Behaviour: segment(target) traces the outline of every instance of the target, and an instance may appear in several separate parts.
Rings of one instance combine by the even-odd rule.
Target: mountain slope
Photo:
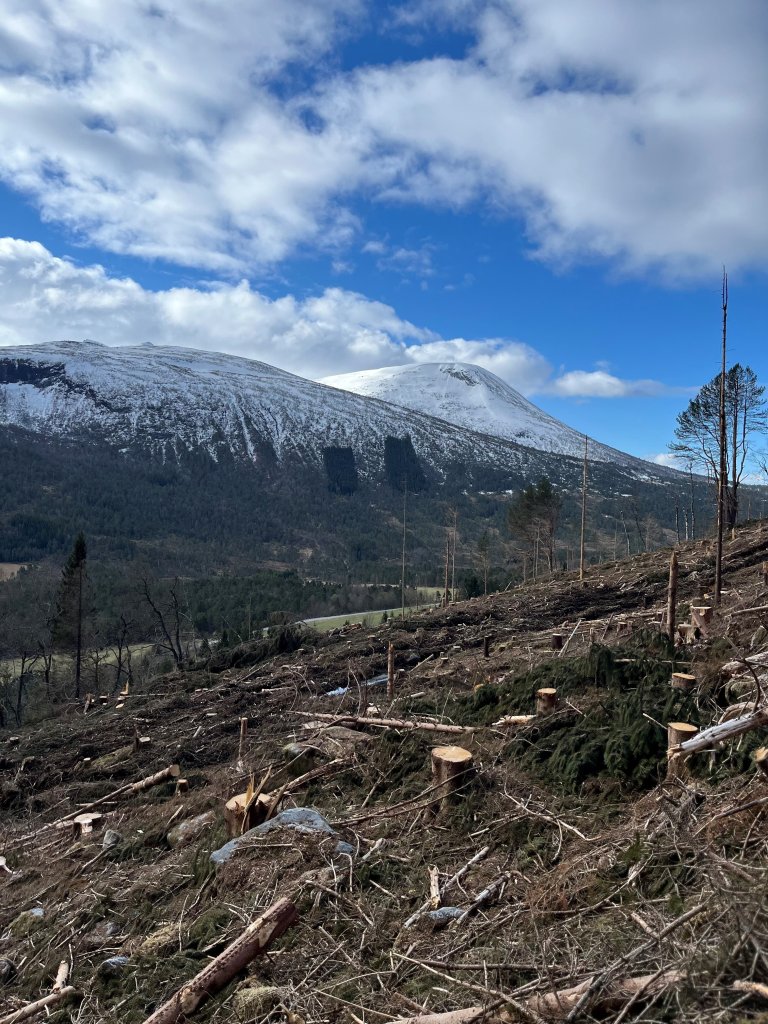
[[[379,469],[386,437],[410,435],[417,455],[437,468],[455,459],[515,468],[531,455],[502,441],[490,446],[487,441],[431,417],[338,390],[296,376],[263,363],[227,355],[152,345],[116,348],[92,342],[60,342],[3,349],[0,353],[0,422],[57,437],[77,437],[86,432],[124,449],[139,448],[167,460],[201,448],[215,459],[223,452],[255,464],[297,460],[319,464],[324,446],[350,446],[364,471]]]
[[[357,394],[378,399],[445,420],[473,431],[488,434],[544,451],[581,458],[584,451],[584,436],[540,409],[494,374],[476,365],[453,362],[412,364],[326,377],[321,382]],[[590,459],[632,467],[643,466],[643,461],[592,440],[589,451]]]

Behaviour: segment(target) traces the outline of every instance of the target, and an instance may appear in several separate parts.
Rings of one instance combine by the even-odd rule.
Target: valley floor
[[[0,1024],[22,1019],[15,1011],[50,992],[61,960],[70,963],[71,997],[51,1004],[49,1021],[111,1024],[180,1019],[153,1013],[279,898],[289,898],[299,918],[238,976],[187,1016],[194,1021],[376,1022],[417,1019],[430,1024],[570,1020],[735,1022],[764,1019],[768,1001],[768,780],[753,764],[766,729],[750,731],[712,751],[667,764],[667,723],[678,720],[703,728],[763,704],[763,664],[768,665],[768,591],[759,567],[768,557],[768,527],[746,526],[727,547],[726,596],[706,636],[674,650],[662,637],[657,620],[666,603],[669,551],[590,569],[583,584],[572,573],[372,628],[354,624],[328,635],[306,634],[299,649],[258,662],[255,644],[233,650],[230,665],[216,674],[203,664],[155,680],[150,689],[87,711],[74,705],[58,718],[0,738],[0,850],[8,865],[0,871]],[[234,853],[210,857],[228,842],[224,803],[246,789],[251,777],[275,798],[276,820],[238,840]],[[678,618],[682,622],[712,584],[712,550],[709,541],[681,547]],[[434,788],[430,753],[438,745],[460,745],[474,763],[451,797]],[[174,778],[140,791],[125,787],[176,763],[189,788],[178,793]],[[97,831],[75,837],[71,817],[98,800]],[[395,693],[364,684],[386,673],[389,643],[395,655]],[[530,718],[540,689],[556,689],[556,705]],[[673,671],[696,676],[690,691],[670,687]],[[552,652],[552,633],[562,636],[564,651]]]

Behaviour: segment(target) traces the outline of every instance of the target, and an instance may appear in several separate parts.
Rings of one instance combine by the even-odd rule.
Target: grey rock
[[[427,912],[424,916],[432,924],[433,928],[438,929],[444,927],[452,921],[460,917],[463,912],[460,908],[450,906],[446,906],[435,910]]]
[[[103,976],[111,976],[119,974],[123,971],[129,962],[129,957],[125,956],[114,956],[103,961],[98,968],[98,973]]]
[[[335,836],[336,832],[322,815],[311,808],[292,808],[281,812],[273,818],[238,837],[232,839],[222,847],[212,852],[209,858],[216,864],[226,863],[243,844],[247,845],[249,840],[279,829],[287,829],[307,835],[320,835]]]
[[[14,963],[10,960],[6,958],[0,958],[0,985],[5,985],[12,981],[18,971]]]
[[[122,841],[122,836],[117,832],[111,829],[107,829],[103,836],[102,847],[104,850],[109,849],[121,843]]]
[[[166,839],[169,845],[173,848],[180,846],[198,839],[204,830],[213,824],[216,819],[216,813],[211,810],[181,822],[175,826],[168,832]]]

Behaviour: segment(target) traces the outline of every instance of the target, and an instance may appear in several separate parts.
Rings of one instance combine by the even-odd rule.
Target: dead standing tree
[[[177,592],[179,580],[177,576],[169,590],[169,598],[170,606],[163,611],[153,596],[146,578],[142,578],[142,587],[143,595],[155,619],[162,638],[157,645],[170,653],[177,668],[181,668],[184,658],[184,654],[181,641],[181,610]]]

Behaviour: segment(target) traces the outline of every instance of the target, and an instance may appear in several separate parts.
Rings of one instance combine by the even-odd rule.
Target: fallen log
[[[593,1014],[609,1012],[627,1002],[655,996],[671,985],[679,983],[684,977],[681,971],[671,970],[663,973],[617,979],[595,994],[589,1005],[589,1012]],[[589,989],[594,979],[590,978],[577,985],[569,988],[531,996],[520,1002],[531,1014],[547,1020],[566,1020]],[[475,1021],[481,1021],[485,1024],[510,1024],[519,1018],[501,1007],[494,1011],[480,1005],[457,1010],[392,1019],[386,1024],[468,1024]]]
[[[345,722],[363,726],[371,726],[379,728],[404,729],[419,730],[459,734],[474,733],[474,727],[425,722],[416,722],[396,719],[374,718],[350,715],[294,711],[293,713],[302,716],[324,721],[330,721],[341,724]]]
[[[121,796],[131,793],[141,792],[165,781],[179,777],[180,769],[177,764],[173,764],[168,767],[135,783],[130,783],[115,790],[96,800],[81,806],[76,810],[52,822],[46,823],[34,832],[22,837],[21,842],[29,841],[48,830],[54,828],[60,828],[69,823],[81,815],[105,803],[111,802]]]
[[[679,742],[674,749],[670,748],[670,754],[679,752],[685,754],[710,749],[719,743],[736,737],[754,729],[768,724],[768,707],[761,707],[748,715],[711,727],[700,732],[694,737],[683,742]]]
[[[64,1001],[76,992],[74,986],[65,986],[11,1013],[0,1018],[0,1024],[18,1024],[35,1016],[43,1011]]]
[[[281,898],[252,923],[221,953],[145,1020],[144,1024],[176,1024],[195,1012],[208,997],[217,993],[239,974],[255,957],[265,952],[274,940],[283,935],[287,929],[298,921],[298,913],[295,905],[288,898]]]

